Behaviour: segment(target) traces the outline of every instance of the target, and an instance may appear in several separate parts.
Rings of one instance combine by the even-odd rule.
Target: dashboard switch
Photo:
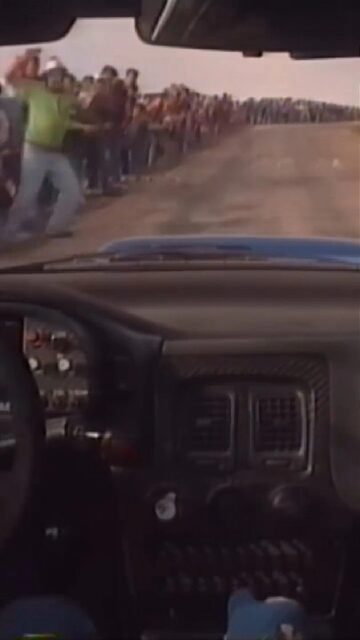
[[[232,578],[230,585],[231,592],[233,592],[237,591],[242,587],[241,582],[238,578],[234,577],[235,578]]]
[[[50,341],[51,343],[51,347],[57,352],[63,354],[67,352],[71,349],[72,345],[71,340],[69,334],[65,331],[57,331],[52,333]]]
[[[275,588],[275,592],[280,596],[285,597],[289,597],[290,593],[290,583],[287,576],[283,573],[279,571],[275,571],[272,576],[272,580],[273,588]]]
[[[206,582],[206,581],[203,577],[199,577],[197,583],[197,589],[198,593],[202,595],[207,593],[208,592],[208,588]]]
[[[51,408],[56,411],[62,411],[67,409],[68,405],[68,394],[66,390],[61,389],[57,389],[52,392],[51,401]]]
[[[274,571],[279,569],[282,565],[282,558],[281,553],[278,547],[270,541],[264,540],[260,544],[264,552],[266,560],[266,564],[269,570],[273,570]]]
[[[279,544],[283,559],[283,563],[286,570],[297,570],[299,566],[299,554],[297,550],[294,546],[290,544],[285,541],[283,541]]]
[[[263,572],[260,571],[255,573],[254,579],[255,583],[256,594],[259,599],[263,599],[271,595],[272,584],[270,578]]]
[[[243,546],[238,546],[236,549],[236,563],[238,567],[238,569],[243,570],[248,568],[249,564],[248,557]]]
[[[215,593],[220,594],[224,593],[226,588],[226,584],[224,579],[220,576],[214,576],[213,581],[213,588],[215,592]]]
[[[179,578],[179,582],[181,591],[184,593],[191,593],[191,592],[193,588],[193,579],[189,576],[186,574],[181,574]]]
[[[165,590],[167,595],[171,595],[175,593],[176,591],[176,584],[174,578],[170,577],[169,576],[166,580],[165,585]]]

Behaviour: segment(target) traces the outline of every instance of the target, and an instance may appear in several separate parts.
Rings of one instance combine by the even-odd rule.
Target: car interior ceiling
[[[67,269],[0,273],[0,432],[5,445],[0,447],[0,607],[15,598],[43,594],[64,595],[82,605],[104,637],[143,638],[149,640],[222,638],[228,591],[249,585],[259,598],[278,595],[300,599],[316,620],[331,620],[336,638],[356,638],[359,630],[360,565],[359,312],[360,291],[358,270],[347,268],[260,268],[249,264],[244,268],[166,268],[166,264],[142,269],[86,270]],[[74,18],[55,11],[49,19],[29,25],[9,19],[0,25],[0,44],[58,39],[67,31]],[[118,3],[117,15],[130,15],[134,10],[129,2]],[[87,12],[98,16],[99,3],[88,3]],[[279,438],[278,423],[285,427],[285,435]],[[301,50],[301,41],[295,42],[294,51]],[[192,36],[199,39],[199,25]]]

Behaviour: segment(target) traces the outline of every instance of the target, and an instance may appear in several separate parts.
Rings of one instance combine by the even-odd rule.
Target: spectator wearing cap
[[[82,129],[83,125],[73,119],[73,101],[63,92],[63,83],[66,70],[59,60],[53,58],[48,61],[42,76],[42,81],[29,79],[20,73],[21,69],[28,68],[31,55],[28,51],[9,71],[6,77],[8,82],[12,84],[18,97],[26,104],[28,111],[22,162],[22,171],[18,193],[9,214],[9,220],[5,229],[6,238],[10,241],[22,240],[29,235],[23,232],[26,222],[36,217],[38,196],[45,177],[50,177],[52,183],[57,190],[57,199],[45,232],[48,237],[59,237],[70,234],[76,212],[81,202],[81,194],[77,178],[63,149],[65,134],[70,129]]]

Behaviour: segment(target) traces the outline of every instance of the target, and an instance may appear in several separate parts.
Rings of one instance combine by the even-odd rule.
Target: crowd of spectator
[[[271,124],[304,123],[319,123],[343,121],[354,121],[360,119],[360,107],[341,105],[319,101],[303,100],[288,98],[271,98],[257,99],[250,98],[243,102],[242,105],[244,112],[244,120],[250,125]]]
[[[5,110],[0,109],[0,210],[9,209],[15,199],[11,217],[14,233],[36,216],[34,212],[35,204],[55,210],[48,232],[55,235],[68,230],[72,218],[84,195],[92,193],[117,194],[124,182],[146,175],[163,159],[176,161],[191,150],[216,139],[235,126],[278,123],[319,122],[360,119],[360,109],[313,101],[275,98],[236,100],[227,94],[211,96],[201,94],[183,85],[174,84],[157,94],[141,93],[139,71],[129,67],[122,78],[115,67],[106,64],[96,76],[88,75],[79,80],[54,56],[41,67],[41,50],[31,49],[17,59],[7,72],[0,102]],[[22,150],[22,166],[15,161],[21,157]]]
[[[63,92],[72,103],[72,117],[83,126],[69,129],[64,138],[63,149],[69,157],[79,179],[88,192],[111,193],[112,187],[127,179],[138,178],[154,166],[160,158],[169,152],[174,156],[180,156],[210,137],[218,135],[242,116],[240,104],[226,94],[219,96],[205,96],[182,85],[172,85],[159,94],[143,94],[139,89],[139,70],[131,68],[126,70],[125,77],[121,78],[113,66],[106,64],[97,76],[88,75],[79,80],[63,66],[60,60],[54,57],[49,60],[40,75],[39,52],[33,51],[24,64],[24,59],[17,60],[6,76],[7,88],[2,94],[13,95],[13,86],[21,81],[38,82],[50,71],[57,67],[63,70]]]

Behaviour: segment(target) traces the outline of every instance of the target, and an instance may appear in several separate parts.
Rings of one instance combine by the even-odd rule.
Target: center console
[[[181,637],[222,637],[226,624],[226,607],[229,595],[241,587],[247,587],[260,599],[279,595],[299,599],[314,616],[329,617],[334,612],[342,579],[349,522],[348,513],[334,492],[327,458],[329,417],[327,364],[320,356],[256,355],[219,358],[168,357],[164,360],[158,381],[153,465],[134,478],[128,498],[124,531],[124,551],[135,616],[144,638]]]
[[[125,547],[130,581],[136,606],[136,618],[142,629],[192,632],[209,631],[223,631],[225,627],[227,601],[230,594],[242,587],[247,587],[260,599],[278,595],[295,598],[303,602],[309,612],[316,616],[330,616],[335,609],[344,566],[348,519],[340,510],[330,506],[317,512],[312,509],[302,516],[296,513],[297,493],[295,488],[281,487],[274,492],[271,487],[257,487],[258,496],[263,495],[263,500],[251,497],[255,492],[222,487],[209,501],[201,499],[198,492],[191,493],[191,484],[184,493],[175,483],[142,503],[143,517],[131,526],[125,536]]]

